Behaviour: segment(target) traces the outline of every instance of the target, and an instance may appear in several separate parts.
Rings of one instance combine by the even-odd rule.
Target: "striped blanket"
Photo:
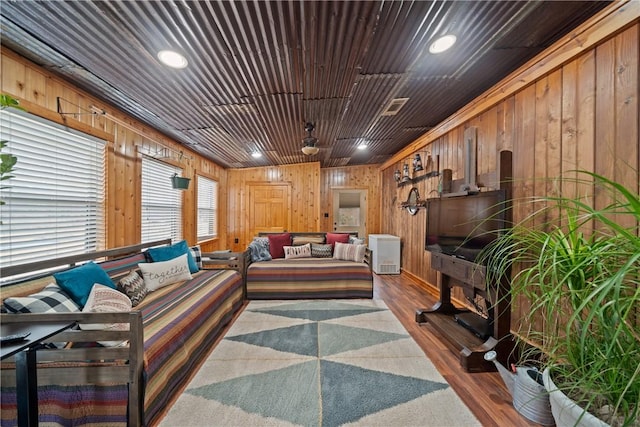
[[[297,299],[320,298],[373,298],[373,279],[371,271],[367,264],[350,261],[344,261],[331,258],[299,258],[295,259],[275,259],[270,261],[256,262],[249,265],[247,272],[247,299]]]
[[[231,270],[203,270],[194,274],[192,280],[168,286],[150,293],[136,309],[142,310],[144,335],[144,425],[153,425],[158,422],[167,406],[189,379],[192,373],[206,356],[223,328],[243,302],[243,279],[238,272]],[[56,385],[38,387],[39,422],[63,425],[127,425],[127,385],[85,385],[81,386]],[[0,426],[15,426],[17,410],[15,388],[2,383]],[[107,271],[113,277],[117,277],[141,260],[131,258],[127,260],[105,265]],[[33,283],[27,283],[22,291],[33,288]]]

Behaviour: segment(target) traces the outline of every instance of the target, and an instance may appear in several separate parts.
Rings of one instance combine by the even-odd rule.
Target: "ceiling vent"
[[[391,101],[382,113],[381,116],[392,116],[396,115],[409,99],[410,98],[396,98],[391,100]]]

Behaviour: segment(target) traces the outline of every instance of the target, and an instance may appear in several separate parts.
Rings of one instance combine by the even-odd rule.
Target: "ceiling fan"
[[[315,128],[314,124],[310,122],[306,122],[304,130],[309,134],[302,140],[303,144],[302,151],[305,155],[316,155],[319,151],[319,147],[315,144],[317,144],[317,138],[312,136],[312,133]]]

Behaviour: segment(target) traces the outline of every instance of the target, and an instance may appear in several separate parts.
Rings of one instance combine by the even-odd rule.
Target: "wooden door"
[[[249,200],[248,204],[249,210],[249,234],[247,243],[260,232],[281,232],[288,231],[290,227],[291,185],[279,183],[275,184],[264,183],[266,184],[249,184]]]

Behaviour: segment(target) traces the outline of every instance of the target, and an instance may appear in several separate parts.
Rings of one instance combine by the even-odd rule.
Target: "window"
[[[181,175],[181,169],[146,156],[142,156],[142,201],[141,206],[142,210],[141,243],[170,238],[175,242],[182,239],[182,192],[172,188],[171,177],[175,174]]]
[[[17,159],[12,178],[1,182],[3,187],[0,197],[5,203],[0,209],[0,258],[4,267],[64,256],[73,255],[104,249],[104,173],[105,141],[67,128],[55,123],[21,111],[3,110],[0,114],[0,138],[9,142],[2,152],[13,154]]]
[[[215,237],[217,236],[217,182],[208,178],[201,176],[197,176],[197,240],[200,241]]]

